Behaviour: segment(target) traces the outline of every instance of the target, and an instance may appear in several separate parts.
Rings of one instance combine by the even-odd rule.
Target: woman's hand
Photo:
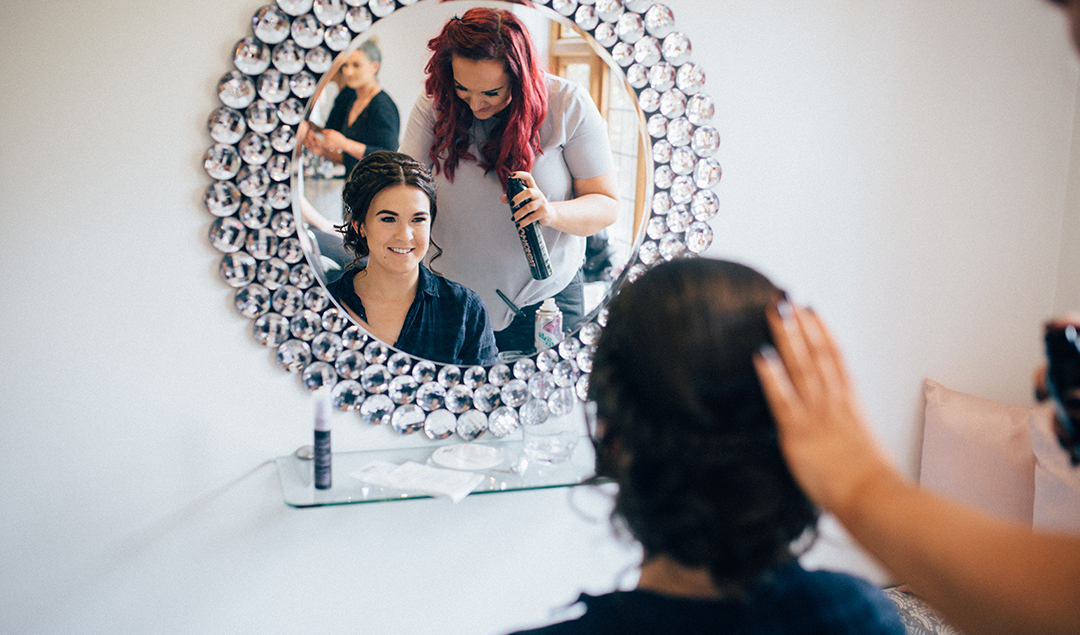
[[[305,147],[313,153],[326,159],[329,151],[325,146],[322,132],[314,126],[307,125],[306,121],[300,123],[298,130],[298,135]]]
[[[328,154],[328,158],[338,163],[342,163],[342,155],[347,153],[358,160],[364,158],[367,149],[367,145],[350,139],[340,132],[332,129],[323,129],[322,133],[323,137],[323,146],[326,150]]]
[[[615,188],[616,180],[613,172],[588,179],[573,181],[574,198],[563,201],[551,202],[538,187],[532,174],[520,170],[510,175],[524,182],[526,189],[515,197],[515,202],[520,203],[530,199],[514,215],[514,219],[521,227],[534,223],[577,236],[590,236],[615,222],[619,212],[619,203]],[[503,195],[499,199],[508,204],[507,196]]]
[[[824,325],[815,313],[807,309],[797,308],[784,301],[769,311],[768,318],[777,349],[764,351],[754,359],[758,374],[778,427],[780,444],[793,475],[810,498],[824,508],[840,514],[857,502],[860,492],[878,477],[895,471],[878,447],[865,422],[839,351]]]
[[[322,133],[323,139],[323,146],[328,150],[340,152],[344,150],[346,144],[349,140],[339,131],[331,129],[323,129]]]
[[[889,570],[894,578],[904,582],[967,633],[1075,633],[1080,619],[1080,536],[1034,532],[1018,523],[1005,522],[907,483],[883,456],[863,420],[840,353],[820,320],[812,311],[790,307],[786,302],[768,312],[776,348],[754,358],[757,371],[780,431],[780,444],[793,474],[806,493],[819,505],[834,513],[852,536]]]
[[[1073,313],[1067,313],[1048,320],[1046,326],[1049,328],[1063,328],[1069,325],[1073,325],[1080,329],[1080,312]]]
[[[543,192],[539,189],[532,175],[526,171],[513,172],[510,177],[522,180],[527,188],[516,195],[513,201],[508,201],[505,194],[500,197],[501,201],[513,206],[529,200],[513,214],[513,219],[520,228],[536,222],[544,226],[552,226],[557,214],[555,210],[550,204]]]

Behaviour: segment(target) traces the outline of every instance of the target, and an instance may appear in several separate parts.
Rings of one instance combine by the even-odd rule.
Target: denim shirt
[[[471,289],[432,273],[425,266],[420,265],[416,295],[410,307],[397,339],[392,345],[403,352],[439,363],[467,366],[478,365],[491,365],[496,362],[497,350],[491,321],[483,300]],[[330,293],[362,320],[368,320],[360,297],[354,292],[353,279],[360,269],[348,268],[339,279],[327,285]]]

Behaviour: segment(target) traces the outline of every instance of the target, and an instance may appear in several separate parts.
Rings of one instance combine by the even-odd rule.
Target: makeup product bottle
[[[542,280],[550,277],[553,273],[547,248],[538,224],[534,222],[524,227],[518,226],[518,232],[532,277],[537,280]],[[515,207],[512,202],[515,196],[526,189],[524,182],[520,179],[512,177],[508,179],[506,193],[508,202],[510,201],[512,213],[516,212],[521,207],[531,200],[530,198]]]
[[[314,428],[314,484],[316,489],[330,489],[332,480],[331,467],[331,434],[328,415],[329,403],[327,395],[321,395],[316,398],[316,408]]]
[[[563,338],[562,325],[562,313],[556,304],[554,298],[547,298],[535,313],[535,326],[534,339],[536,351],[542,351],[557,346]]]

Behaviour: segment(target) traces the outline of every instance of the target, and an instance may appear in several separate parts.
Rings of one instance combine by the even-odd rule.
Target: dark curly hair
[[[616,527],[627,530],[644,548],[646,560],[663,554],[688,568],[706,568],[717,588],[744,588],[778,565],[794,558],[792,543],[802,536],[810,546],[819,513],[795,482],[781,454],[772,417],[752,363],[753,355],[771,339],[765,309],[783,293],[761,274],[737,263],[702,258],[661,264],[621,291],[611,304],[607,323],[595,351],[589,394],[596,405],[601,435],[597,441],[597,475],[612,478],[619,486],[612,520]]]
[[[372,201],[377,194],[386,188],[398,185],[406,185],[418,188],[424,192],[429,201],[430,222],[433,227],[437,215],[436,186],[431,174],[426,167],[406,154],[388,151],[376,151],[360,160],[349,175],[342,192],[343,208],[343,224],[334,227],[343,235],[344,246],[356,255],[351,265],[356,265],[369,254],[369,248],[365,238],[359,233],[358,226],[363,224]],[[442,254],[442,249],[433,241],[429,241],[435,252],[428,262],[432,262]]]

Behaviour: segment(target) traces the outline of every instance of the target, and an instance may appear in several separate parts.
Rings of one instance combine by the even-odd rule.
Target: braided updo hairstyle
[[[435,181],[426,167],[406,154],[387,151],[377,151],[368,155],[358,162],[348,177],[342,191],[343,209],[343,224],[335,227],[342,234],[345,247],[355,254],[353,266],[370,254],[366,239],[359,233],[359,226],[364,224],[371,202],[378,193],[387,188],[398,185],[407,185],[421,189],[429,200],[430,224],[434,225],[437,213]],[[432,239],[430,243],[435,252],[428,262],[433,261],[443,253],[441,249]]]
[[[663,554],[687,568],[706,568],[718,588],[744,588],[781,563],[795,558],[791,544],[806,533],[805,547],[812,543],[818,512],[796,484],[782,456],[773,419],[752,364],[753,355],[771,339],[765,309],[779,298],[782,292],[760,273],[737,263],[700,258],[662,263],[621,291],[611,304],[608,319],[595,352],[588,396],[596,402],[601,435],[597,444],[597,475],[613,478],[619,487],[611,520],[643,545],[646,560]]]

